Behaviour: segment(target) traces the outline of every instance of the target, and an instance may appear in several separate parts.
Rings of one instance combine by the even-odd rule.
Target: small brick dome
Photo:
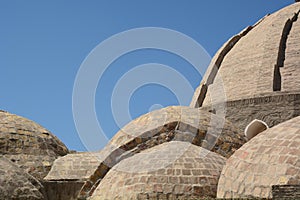
[[[110,170],[100,183],[90,200],[102,199],[152,199],[195,199],[211,197],[216,197],[217,183],[222,169],[226,159],[219,155],[202,148],[186,142],[173,141],[165,143],[146,150],[122,161]]]
[[[158,145],[172,141],[182,141],[190,143],[212,151],[224,157],[228,157],[234,153],[236,149],[240,148],[246,141],[241,131],[233,126],[230,122],[209,112],[193,108],[181,106],[172,106],[148,113],[132,121],[123,128],[113,137],[108,145],[100,152],[97,155],[99,166],[86,182],[82,188],[80,195],[81,198],[85,198],[91,195],[101,179],[106,176],[107,171],[121,161],[146,150],[153,148]],[[65,159],[61,157],[60,162],[55,162],[52,170],[47,178],[55,179],[59,176],[64,177],[60,174],[66,174],[63,160]],[[93,165],[90,165],[93,169]]]
[[[218,198],[272,198],[271,189],[271,185],[295,185],[300,184],[300,121],[300,117],[297,117],[265,131],[257,135],[233,154],[227,161],[220,178],[218,186]]]
[[[67,154],[68,150],[66,146],[55,136],[43,127],[32,121],[27,119],[4,111],[0,111],[0,153],[13,162],[35,177],[41,179],[45,177],[49,171],[53,162],[58,156],[62,156]]]

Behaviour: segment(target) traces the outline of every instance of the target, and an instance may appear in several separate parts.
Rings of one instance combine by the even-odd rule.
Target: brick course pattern
[[[65,156],[59,158],[55,160],[51,169],[47,176],[46,175],[45,180],[51,181],[64,180],[79,180],[83,181],[87,180],[90,176],[92,174],[93,174],[101,163],[101,155],[102,157],[101,151],[99,152],[84,152],[69,154]]]
[[[229,122],[211,113],[188,107],[172,106],[166,108],[148,113],[132,121],[118,132],[104,149],[99,152],[93,153],[89,153],[71,154],[60,158],[56,160],[51,170],[45,180],[84,180],[85,183],[80,193],[80,198],[85,198],[91,195],[99,182],[114,165],[126,158],[130,157],[147,149],[172,140],[181,141],[186,141],[213,151],[225,157],[229,157],[241,146],[247,141],[242,135],[242,132],[237,129]]]
[[[294,92],[290,92],[288,93],[279,93],[267,94],[247,99],[243,99],[234,101],[226,102],[226,119],[236,126],[242,130],[244,130],[249,123],[255,119],[261,120],[268,124],[269,127],[272,127],[295,117],[300,116],[300,93]],[[212,107],[202,107],[203,110],[210,110]],[[213,106],[218,110],[218,104]]]
[[[33,177],[28,174],[23,170],[13,163],[1,155],[0,156],[0,199],[11,200],[16,200],[14,199],[23,200],[44,200],[44,189],[42,185]]]
[[[44,178],[48,173],[50,169],[53,162],[57,157],[65,155],[69,152],[66,146],[55,136],[47,130],[36,123],[32,121],[27,119],[4,111],[0,111],[0,154],[4,156],[9,159],[29,173],[35,177],[40,180]]]
[[[272,192],[273,200],[280,200],[287,199],[285,200],[292,199],[300,199],[300,185],[276,185],[272,186]]]
[[[190,106],[193,107],[204,107],[208,110],[214,109],[218,111],[217,103],[225,102],[227,110],[226,119],[227,119],[243,130],[249,122],[256,118],[262,120],[265,118],[270,122],[269,126],[275,125],[299,115],[300,108],[299,104],[290,104],[290,95],[299,95],[300,77],[300,47],[299,43],[300,39],[300,21],[299,19],[300,3],[295,3],[284,8],[279,11],[265,17],[253,26],[250,26],[237,35],[228,40],[214,57],[199,87],[196,91]],[[271,97],[281,95],[289,104],[285,106],[286,102],[270,101]],[[253,99],[261,99],[266,102],[251,103]],[[288,113],[284,112],[287,107]],[[246,107],[248,103],[250,107]]]
[[[174,141],[162,144],[146,150],[122,161],[110,170],[101,182],[90,199],[90,200],[105,199],[188,199],[211,198],[216,197],[217,184],[219,176],[226,159],[219,155],[202,148],[186,142]]]
[[[223,169],[218,185],[218,198],[272,198],[272,185],[295,185],[300,184],[300,117],[297,117],[265,131],[256,136],[238,150],[228,159],[224,168]]]
[[[177,137],[175,132],[175,140],[187,140],[187,138],[181,135],[188,133],[192,136],[188,140],[196,145],[201,146],[209,150],[215,151],[223,156],[228,157],[239,147],[246,142],[245,138],[243,137],[242,132],[229,122],[218,116],[212,113],[188,107],[178,106],[172,106],[148,113],[132,121],[119,131],[112,139],[109,146],[115,146],[127,151],[132,149],[156,136],[175,130],[178,130]],[[163,140],[169,140],[167,138]]]

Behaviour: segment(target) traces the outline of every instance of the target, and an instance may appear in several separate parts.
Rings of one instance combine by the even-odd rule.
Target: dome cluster
[[[265,17],[254,25],[248,27],[225,43],[213,58],[203,79],[196,91],[189,107],[171,106],[145,114],[132,121],[120,130],[102,150],[97,152],[69,152],[65,145],[46,129],[27,119],[0,110],[0,183],[0,199],[87,199],[91,200],[104,199],[186,199],[233,198],[299,198],[300,178],[300,52],[300,3],[296,3]]]

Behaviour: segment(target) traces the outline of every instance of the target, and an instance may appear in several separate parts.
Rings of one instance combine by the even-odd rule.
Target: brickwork
[[[193,107],[203,107],[208,110],[214,109],[218,111],[218,103],[225,102],[227,111],[226,118],[241,129],[243,129],[254,119],[259,119],[265,121],[270,127],[299,115],[300,115],[299,98],[293,99],[291,95],[296,96],[300,94],[299,87],[300,83],[299,79],[300,73],[299,67],[300,63],[300,59],[299,55],[300,49],[299,40],[300,21],[299,19],[300,3],[295,3],[279,11],[267,16],[261,20],[255,25],[247,28],[237,35],[228,40],[214,57],[199,87],[196,91],[190,106]],[[281,101],[276,101],[280,95]],[[278,86],[277,91],[273,91]],[[293,101],[297,99],[298,103]]]
[[[300,24],[299,13],[297,13],[297,21],[293,22],[290,33],[289,34],[287,40],[285,56],[287,58],[284,62],[284,66],[280,70],[282,78],[282,91],[295,91],[299,90],[300,81],[299,77],[300,71],[299,67],[300,65],[300,61],[299,57],[300,53],[300,43],[299,45],[300,37],[299,33],[300,31]]]
[[[42,185],[35,178],[31,176],[7,159],[0,155],[0,199],[11,200],[17,199],[20,200],[28,200],[26,199],[35,200],[40,200],[44,199],[44,189]]]
[[[300,184],[300,148],[300,117],[297,117],[265,131],[253,138],[233,154],[227,161],[220,178],[218,186],[218,198],[272,198],[272,194],[271,185],[287,185],[285,184],[295,185]]]
[[[77,200],[78,193],[83,184],[83,182],[81,181],[43,181],[42,183],[44,187],[46,192],[45,196],[47,199],[48,200]]]
[[[273,14],[268,16],[241,38],[226,55],[219,68],[217,76],[219,76],[222,81],[223,87],[225,91],[227,101],[230,101],[242,99],[247,99],[259,94],[268,93],[273,91],[273,82],[274,66],[277,62],[279,45],[283,33],[283,29],[287,20],[300,10],[300,4],[296,3],[289,6]],[[288,65],[282,69],[291,68],[287,71],[293,71],[292,76],[289,72],[286,77],[288,80],[290,87],[285,87],[284,91],[298,90],[298,80],[299,74],[297,68],[299,60],[299,57],[297,53],[299,50],[299,44],[294,41],[299,40],[299,34],[296,34],[299,21],[292,27],[292,32],[288,39],[288,47],[285,62]],[[213,67],[222,51],[226,46],[226,43],[216,54],[202,81],[202,84],[208,84],[205,82],[209,82],[209,74],[213,73]],[[210,87],[208,87],[207,96],[202,104],[205,106],[210,105],[210,97],[214,91],[211,91]],[[195,100],[199,97],[199,93],[195,93],[192,106],[195,106]],[[251,68],[251,74],[248,73]]]
[[[127,125],[113,137],[110,143],[103,149],[98,157],[99,163],[101,163],[95,171],[90,176],[84,185],[80,193],[80,197],[83,198],[90,196],[99,183],[99,181],[106,175],[107,171],[120,161],[144,150],[169,141],[174,137],[174,140],[187,141],[183,135],[188,132],[191,136],[189,142],[215,152],[223,156],[228,157],[234,153],[240,146],[246,142],[245,138],[241,135],[241,131],[237,129],[229,122],[211,113],[188,107],[172,106],[149,113],[138,118]],[[50,173],[55,170],[59,175],[59,171],[66,168],[60,165],[56,166],[56,163]],[[76,173],[76,166],[73,170],[68,173]],[[64,161],[60,163],[64,166]],[[174,130],[178,128],[178,132]],[[55,176],[51,179],[56,179]]]
[[[101,155],[101,152],[96,153],[86,152],[81,152],[83,153],[79,153],[69,154],[65,156],[59,158],[54,162],[50,172],[49,173],[45,178],[45,180],[79,180],[83,181],[88,179],[94,172],[100,164],[100,160],[98,159]]]
[[[32,121],[0,110],[0,199],[43,199],[48,200],[87,199],[92,200],[105,199],[195,199],[232,198],[265,198],[282,199],[299,198],[300,172],[300,116],[300,78],[300,33],[300,3],[296,3],[265,17],[252,26],[246,28],[231,38],[222,46],[214,57],[200,85],[195,92],[190,107],[172,106],[148,113],[130,122],[116,134],[105,148],[97,152],[70,153],[64,144],[49,131]],[[242,131],[254,119],[262,120],[271,128],[257,135],[248,142]]]
[[[160,110],[149,113],[138,118],[127,125],[112,138],[111,144],[119,147],[127,151],[151,139],[157,135],[167,133],[176,129],[182,132],[187,132],[193,135],[191,142],[197,145],[217,152],[226,157],[228,157],[239,147],[247,141],[242,136],[242,131],[236,128],[229,122],[211,113],[200,110],[187,107],[176,106],[172,106]],[[234,148],[227,148],[233,144]]]
[[[35,177],[40,180],[46,176],[50,169],[53,162],[57,157],[65,155],[68,153],[68,150],[64,144],[55,136],[47,130],[36,123],[32,121],[27,119],[4,111],[0,111],[0,154],[5,155],[5,157],[9,159],[29,173]]]
[[[214,153],[186,142],[169,142],[151,148],[124,160],[111,169],[98,186],[90,200],[102,199],[161,199],[187,199],[212,198],[216,196],[217,182],[222,168],[226,159]]]
[[[44,155],[35,155],[21,154],[13,155],[5,154],[7,155],[2,155],[5,157],[21,168],[25,171],[33,176],[39,180],[42,180],[49,172],[54,161],[55,161],[56,157]]]
[[[285,200],[292,199],[300,199],[300,185],[274,185],[276,186],[272,186],[272,192],[273,200],[280,200],[287,199]]]
[[[261,120],[268,124],[269,128],[300,115],[300,94],[291,92],[289,93],[281,93],[271,94],[271,93],[255,97],[252,98],[226,102],[226,119],[228,120],[237,127],[243,131],[246,127],[252,120],[257,119]],[[209,107],[203,107],[202,110],[210,110],[213,108]],[[213,106],[218,109],[218,104]]]

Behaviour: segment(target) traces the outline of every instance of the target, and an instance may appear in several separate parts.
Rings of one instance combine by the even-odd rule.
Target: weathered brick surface
[[[272,187],[272,192],[273,200],[294,199],[300,199],[300,185],[275,185],[273,186]]]
[[[247,99],[259,94],[267,93],[273,91],[273,82],[274,66],[277,61],[279,46],[285,24],[288,19],[293,17],[300,9],[300,4],[296,3],[285,8],[266,17],[239,40],[229,52],[225,55],[217,73],[216,79],[221,79],[220,85],[221,84],[225,91],[227,101],[230,101],[242,99]],[[299,22],[296,22],[292,29],[291,35],[289,35],[285,60],[286,66],[282,68],[284,70],[288,68],[291,73],[282,73],[287,77],[283,77],[291,83],[289,87],[284,87],[284,91],[298,90],[299,85],[299,81],[298,77],[300,72],[297,67],[300,59],[299,54],[299,46],[298,41],[300,36],[297,33]],[[226,43],[217,53],[212,60],[211,64],[203,78],[202,83],[204,85],[208,81],[210,73],[213,73],[213,67],[226,45]],[[209,86],[207,96],[204,101],[203,105],[211,105],[211,93],[217,93],[217,91],[212,91]],[[198,89],[193,99],[191,106],[195,106],[196,100],[199,96],[200,89]],[[219,97],[214,94],[215,99]]]
[[[295,15],[299,17],[300,3],[295,3],[279,11],[267,16],[255,25],[244,30],[239,34],[230,39],[217,53],[214,57],[199,87],[196,91],[190,106],[195,107],[203,106],[208,110],[214,109],[219,110],[218,102],[225,102],[226,108],[226,118],[241,129],[245,128],[249,122],[256,118],[263,120],[265,119],[270,127],[299,115],[300,104],[293,101],[299,101],[299,98],[295,99],[290,96],[300,94],[299,90],[300,82],[299,75],[300,77],[300,46],[298,41],[300,41],[300,21]],[[274,81],[275,65],[280,65],[279,68],[281,91],[273,92]],[[289,32],[287,23],[290,19],[291,29]],[[203,92],[204,85],[208,87],[207,92]],[[281,101],[276,101],[280,95]],[[200,103],[196,101],[203,99]],[[211,77],[216,77],[213,81]]]
[[[39,180],[42,180],[49,172],[54,161],[55,161],[56,157],[44,155],[39,155],[21,154],[13,155],[5,154],[7,155],[3,155],[3,156],[12,161],[27,172]]]
[[[285,56],[286,60],[284,62],[284,66],[280,70],[282,77],[282,87],[283,91],[295,91],[299,90],[300,81],[299,77],[300,71],[299,65],[300,67],[300,42],[299,44],[300,38],[300,24],[299,13],[298,15],[298,19],[292,25],[292,27],[287,40]]]
[[[98,186],[90,200],[101,199],[175,199],[196,199],[216,196],[217,183],[222,168],[225,163],[225,158],[207,150],[186,142],[168,142],[146,150],[122,161],[110,170]]]
[[[112,139],[110,145],[118,147],[126,151],[134,148],[141,144],[142,144],[156,136],[178,129],[178,132],[175,133],[175,140],[185,140],[185,138],[180,136],[185,132],[192,135],[190,142],[203,147],[209,150],[212,150],[226,157],[228,157],[239,147],[246,142],[242,135],[241,131],[234,126],[229,122],[211,113],[189,107],[175,106],[171,106],[166,108],[152,112],[142,116],[131,122],[119,131]],[[161,141],[168,141],[167,137]],[[230,146],[231,148],[225,147],[226,146]]]
[[[175,129],[174,125],[169,128],[167,124],[171,124],[175,123],[175,127],[178,121],[180,121],[182,107],[176,106],[171,106],[166,108],[148,113],[132,121],[120,130],[111,140],[111,144],[115,146],[121,146],[128,143],[134,139],[138,137],[142,139],[146,139],[151,137],[160,132],[166,132]]]
[[[101,156],[102,156],[101,152],[94,152],[96,153],[88,152],[81,152],[83,153],[79,153],[69,154],[65,156],[59,158],[55,160],[51,169],[49,173],[45,178],[45,180],[53,180],[51,181],[60,180],[79,180],[84,181],[88,179],[96,170],[101,163]]]
[[[225,157],[232,155],[240,146],[246,142],[245,138],[241,135],[241,131],[237,129],[229,122],[211,113],[188,107],[172,106],[163,109],[151,112],[138,118],[127,125],[114,136],[111,141],[99,154],[97,158],[99,164],[95,171],[95,165],[89,165],[90,170],[86,171],[86,176],[94,170],[94,171],[86,181],[80,193],[80,197],[84,198],[92,194],[102,178],[106,175],[107,171],[120,161],[144,150],[172,140],[181,141],[187,141],[194,144],[215,152]],[[76,174],[81,169],[75,167],[68,171],[71,167],[65,165],[64,159],[69,157],[68,156],[58,159],[62,161],[55,163],[47,179],[60,179],[63,177],[68,177],[68,173]],[[65,174],[61,176],[61,169]],[[71,157],[77,157],[75,155]]]
[[[55,136],[46,129],[34,122],[25,118],[3,111],[0,111],[0,121],[1,145],[0,154],[21,154],[42,155],[55,156],[60,155],[64,155],[69,152],[65,145]]]
[[[68,150],[64,144],[55,136],[47,130],[36,123],[32,121],[27,119],[4,111],[0,111],[0,153],[9,159],[29,173],[40,180],[44,178],[48,173],[53,162],[57,157],[65,155],[68,153]]]
[[[293,185],[300,184],[300,117],[297,117],[265,131],[253,138],[233,154],[227,161],[220,178],[218,185],[218,197],[221,198],[246,198],[244,197],[268,198],[272,197],[271,185],[284,185],[289,184]]]
[[[42,181],[42,183],[44,187],[46,192],[45,196],[47,197],[47,200],[77,200],[78,193],[83,184],[83,182],[81,181]]]
[[[286,121],[300,115],[300,94],[296,92],[290,92],[288,93],[279,93],[273,94],[271,93],[255,97],[252,98],[226,102],[226,118],[233,124],[243,131],[246,127],[252,120],[257,119],[261,120],[267,123],[270,128],[278,124]],[[210,110],[212,107],[203,107],[202,110]],[[216,109],[219,105],[215,105]]]
[[[0,154],[0,199],[7,200],[12,200],[16,199],[25,200],[40,200],[44,199],[44,189],[42,185],[35,178],[31,176],[7,159]]]

